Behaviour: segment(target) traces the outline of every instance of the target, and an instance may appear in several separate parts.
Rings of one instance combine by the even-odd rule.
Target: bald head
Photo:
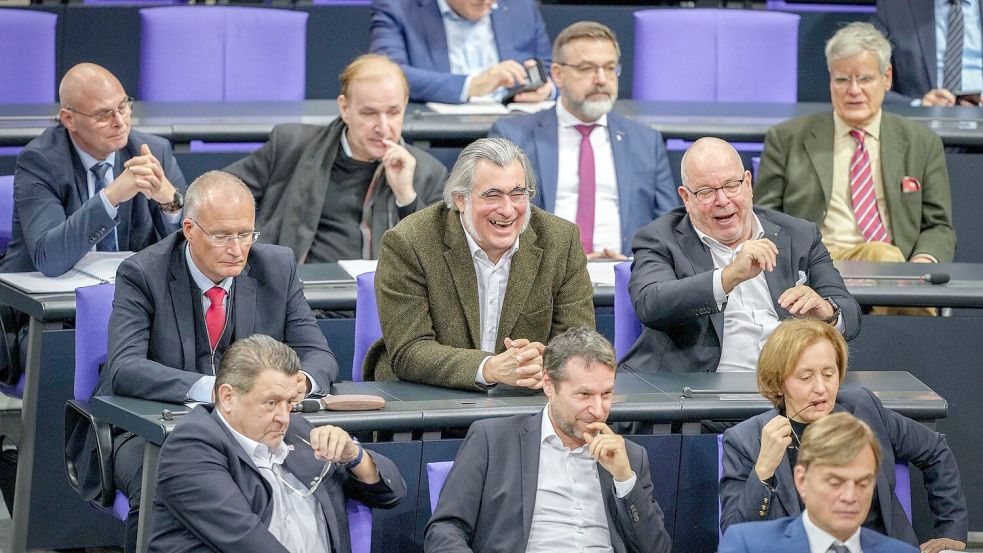
[[[118,79],[103,67],[90,63],[82,63],[71,68],[64,76],[59,87],[59,97],[62,108],[59,112],[59,119],[67,130],[74,144],[83,151],[98,159],[103,159],[126,145],[129,139],[131,122],[130,105],[126,93]]]
[[[730,144],[717,138],[707,137],[696,141],[684,154],[681,164],[681,185],[678,191],[694,228],[726,246],[733,248],[749,238],[753,228],[751,181],[751,173],[745,170],[740,156]]]
[[[689,186],[690,179],[688,177],[693,174],[694,170],[700,167],[725,164],[736,168],[738,172],[743,171],[743,163],[737,151],[726,141],[713,137],[704,137],[694,142],[684,154],[681,161],[681,179],[684,186]]]
[[[189,186],[185,199],[185,217],[193,219],[200,217],[203,210],[208,210],[210,206],[220,203],[225,204],[248,204],[251,211],[255,211],[255,199],[244,182],[234,175],[223,171],[208,171],[200,176]]]
[[[101,66],[91,63],[80,63],[71,68],[62,79],[59,88],[59,99],[62,106],[74,108],[86,98],[92,97],[102,93],[118,93],[122,94],[124,89],[118,79],[110,72]]]

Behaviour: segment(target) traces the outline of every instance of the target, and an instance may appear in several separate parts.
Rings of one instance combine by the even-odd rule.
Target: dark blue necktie
[[[95,165],[90,169],[95,177],[95,188],[94,193],[97,194],[109,185],[109,181],[107,174],[111,167],[108,163],[100,162]],[[116,237],[115,226],[97,245],[97,251],[118,251],[118,246]]]

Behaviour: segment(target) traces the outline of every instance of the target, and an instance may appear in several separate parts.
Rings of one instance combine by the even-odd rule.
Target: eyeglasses
[[[860,88],[865,89],[869,88],[876,84],[879,79],[879,75],[862,74],[862,75],[847,76],[835,75],[831,77],[831,81],[834,87],[839,90],[844,90],[849,88],[854,81]]]
[[[314,494],[317,489],[323,481],[333,465],[333,462],[327,461],[318,476],[313,479],[306,490],[297,490],[292,484],[282,477],[280,473],[282,469],[277,470],[275,465],[271,463],[271,467],[260,467],[269,469],[278,480],[292,492],[302,498],[306,498]],[[311,443],[299,436],[296,437],[310,447]],[[270,456],[272,461],[273,456],[271,452]]]
[[[726,197],[731,198],[737,196],[740,192],[741,188],[745,181],[746,176],[741,178],[726,182],[722,185],[718,187],[708,187],[702,188],[696,191],[690,190],[687,186],[686,189],[689,193],[694,195],[701,204],[710,204],[715,200],[718,190],[723,190]]]
[[[235,239],[242,245],[249,245],[256,241],[260,235],[259,231],[244,232],[236,234],[214,234],[210,233],[199,224],[195,219],[191,218],[191,220],[206,236],[211,243],[216,246],[229,246]]]
[[[121,117],[125,117],[131,114],[134,99],[130,97],[126,97],[123,101],[117,108],[105,110],[94,114],[85,113],[74,108],[66,106],[64,109],[92,118],[98,125],[107,125],[112,121],[117,113]]]
[[[487,205],[497,205],[501,204],[506,196],[510,197],[511,203],[520,204],[524,203],[529,200],[530,192],[526,187],[516,187],[511,192],[505,193],[502,191],[494,188],[486,191],[478,195]]]
[[[603,66],[585,63],[574,65],[557,62],[558,65],[572,69],[574,73],[583,78],[591,77],[595,75],[598,70],[602,70],[606,77],[611,78],[620,77],[622,70],[622,64],[612,64]]]

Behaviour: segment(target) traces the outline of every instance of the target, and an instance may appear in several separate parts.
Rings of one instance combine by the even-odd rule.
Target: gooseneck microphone
[[[928,273],[920,275],[843,275],[844,279],[872,280],[909,281],[913,281],[922,282],[934,285],[944,284],[949,282],[951,278],[950,274],[942,272],[936,273]]]

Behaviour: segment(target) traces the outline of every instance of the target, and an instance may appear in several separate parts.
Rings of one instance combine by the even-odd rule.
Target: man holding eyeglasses
[[[824,241],[834,259],[931,263],[952,261],[957,240],[952,225],[950,190],[944,151],[940,137],[925,125],[882,111],[882,103],[892,84],[891,45],[873,25],[855,22],[839,30],[825,45],[833,112],[819,113],[791,120],[768,130],[754,193],[755,203],[815,222],[821,229]]]
[[[216,371],[228,346],[237,340],[253,334],[266,334],[294,348],[300,358],[301,371],[294,377],[293,400],[326,392],[337,375],[337,362],[313,316],[296,273],[296,261],[289,247],[255,243],[255,200],[243,182],[229,173],[210,171],[197,178],[188,189],[182,230],[125,260],[118,268],[113,312],[109,324],[108,362],[101,374],[97,394],[114,394],[172,403],[211,402]],[[131,509],[128,521],[127,552],[136,539],[136,516],[139,506],[143,440],[127,433],[116,433],[114,440],[114,475],[117,488],[126,492]]]
[[[730,143],[714,138],[701,138],[686,151],[681,162],[682,185],[677,189],[685,207],[675,209],[643,228],[633,239],[634,260],[629,286],[633,307],[644,326],[642,335],[622,361],[622,368],[639,372],[754,372],[762,345],[780,321],[791,316],[823,320],[835,326],[848,340],[860,333],[861,309],[846,289],[814,224],[769,209],[752,208],[751,175]]]
[[[582,242],[589,259],[606,257],[621,259],[630,252],[630,240],[639,229],[663,213],[679,205],[663,140],[660,132],[611,111],[618,96],[618,79],[621,71],[619,46],[613,31],[600,23],[582,20],[564,29],[554,40],[552,76],[560,91],[560,100],[554,108],[534,114],[500,119],[493,125],[489,136],[504,136],[521,147],[537,169],[539,192],[535,200],[537,206],[579,225]]]
[[[529,204],[535,192],[535,179],[528,159],[517,146],[503,138],[477,140],[462,151],[444,187],[444,204],[432,206],[409,217],[384,235],[374,282],[383,337],[368,350],[362,367],[365,380],[404,380],[451,388],[485,391],[498,384],[540,390],[543,386],[543,349],[550,338],[573,326],[594,326],[593,292],[576,226]]]
[[[313,427],[303,416],[290,413],[295,398],[293,385],[302,365],[293,348],[266,335],[253,335],[236,342],[227,350],[217,370],[214,386],[215,406],[199,406],[181,418],[161,449],[149,552],[206,550],[236,552],[347,553],[351,550],[345,498],[355,499],[370,507],[388,509],[398,504],[406,494],[405,482],[390,459],[364,448],[340,427],[328,426]]]

